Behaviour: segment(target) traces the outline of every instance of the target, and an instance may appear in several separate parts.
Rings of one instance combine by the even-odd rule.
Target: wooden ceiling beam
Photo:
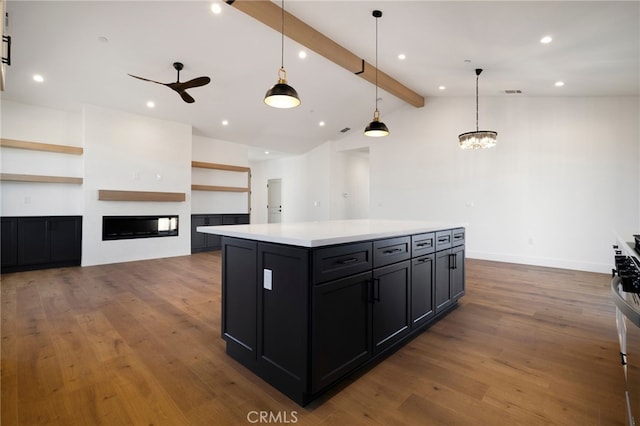
[[[285,11],[285,25],[284,34],[291,39],[310,49],[369,82],[375,85],[376,79],[376,67],[361,58],[313,28],[293,15]],[[226,0],[228,4],[279,32],[282,28],[282,9],[270,0]],[[423,107],[425,103],[424,97],[412,90],[384,72],[378,70],[378,87],[384,90],[415,107]]]

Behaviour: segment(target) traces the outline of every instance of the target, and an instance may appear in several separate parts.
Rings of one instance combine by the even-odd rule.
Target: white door
[[[268,223],[280,223],[281,221],[282,204],[281,203],[281,179],[269,179],[268,182]]]

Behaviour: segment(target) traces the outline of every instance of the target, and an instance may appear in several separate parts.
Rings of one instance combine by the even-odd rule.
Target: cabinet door
[[[47,217],[27,217],[18,219],[18,263],[21,265],[28,265],[43,264],[49,262],[50,256],[50,250],[48,234],[48,227],[49,225]]]
[[[371,333],[371,271],[319,285],[313,286],[312,316],[312,392],[316,392],[331,384],[367,360],[372,356]]]
[[[195,252],[203,251],[205,247],[206,237],[208,234],[197,232],[197,227],[202,226],[208,225],[206,216],[198,215],[192,215],[191,220],[191,247],[192,253]]]
[[[464,246],[452,248],[452,257],[453,263],[451,271],[451,295],[453,300],[456,300],[465,294],[465,253]]]
[[[306,390],[307,380],[308,341],[309,269],[309,249],[266,243],[258,243],[258,318],[257,322],[258,344],[258,363],[260,372],[286,394],[297,395]]]
[[[205,246],[206,250],[217,250],[221,249],[222,242],[222,238],[220,235],[210,234],[205,234]],[[212,226],[222,225],[222,215],[210,215],[206,217],[206,224]]]
[[[222,255],[222,334],[227,343],[227,353],[240,361],[245,365],[256,366],[256,329],[257,273],[257,243],[250,241],[231,238],[223,238]]]
[[[434,288],[435,308],[436,314],[448,307],[451,303],[450,273],[451,257],[451,250],[445,250],[436,252],[435,259],[435,284]]]
[[[424,324],[434,315],[433,288],[435,271],[434,264],[434,255],[432,254],[417,258],[412,260],[411,277],[411,320],[412,328],[416,328]]]
[[[49,219],[50,259],[51,263],[80,264],[81,259],[82,221],[80,217],[53,217]]]
[[[17,265],[17,252],[18,248],[17,229],[17,218],[1,218],[1,225],[0,233],[1,241],[1,245],[0,249],[1,259],[0,263],[3,268]]]
[[[379,352],[392,345],[406,335],[410,329],[409,301],[410,291],[410,260],[409,260],[373,270],[373,280],[372,297],[373,301],[372,316],[372,327],[374,350],[374,354]]]

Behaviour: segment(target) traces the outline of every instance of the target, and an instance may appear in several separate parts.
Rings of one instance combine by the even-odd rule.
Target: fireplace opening
[[[113,240],[143,238],[173,236],[178,236],[178,215],[168,215],[166,216],[103,216],[102,236],[102,240]]]

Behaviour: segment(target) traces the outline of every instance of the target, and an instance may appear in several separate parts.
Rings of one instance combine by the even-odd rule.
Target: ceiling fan
[[[204,76],[200,77],[184,82],[179,81],[180,72],[184,67],[182,63],[174,61],[173,66],[177,71],[177,81],[173,83],[164,83],[141,77],[130,74],[130,76],[138,79],[163,85],[168,87],[177,92],[185,102],[190,103],[195,102],[195,99],[186,92],[187,89],[203,86],[207,84],[211,81],[210,77]]]

